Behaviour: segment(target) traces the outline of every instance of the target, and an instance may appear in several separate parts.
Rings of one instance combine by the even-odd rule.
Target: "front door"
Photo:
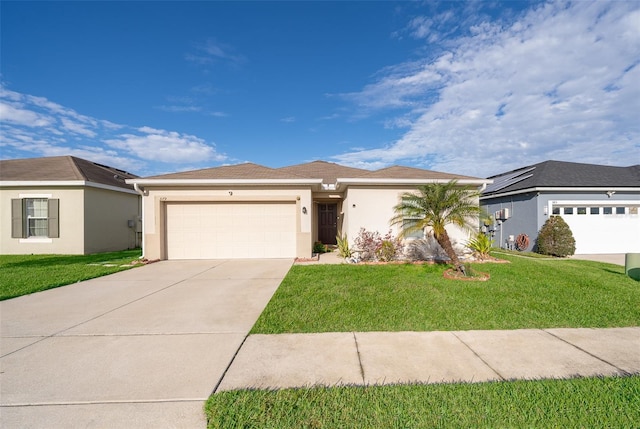
[[[337,226],[337,203],[328,203],[326,204],[322,203],[318,205],[318,240],[324,244],[336,244]]]

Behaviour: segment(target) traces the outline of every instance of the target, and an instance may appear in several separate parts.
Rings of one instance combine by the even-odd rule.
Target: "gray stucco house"
[[[620,167],[557,161],[550,160],[490,177],[494,181],[484,189],[480,201],[481,207],[493,217],[493,224],[486,227],[494,234],[495,245],[503,248],[516,247],[516,237],[525,233],[529,239],[529,244],[525,250],[535,250],[537,234],[550,215],[560,215],[570,227],[576,241],[576,254],[617,253],[631,253],[640,252],[640,165]]]

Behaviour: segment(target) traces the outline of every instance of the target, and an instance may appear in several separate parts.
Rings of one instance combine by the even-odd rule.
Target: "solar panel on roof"
[[[483,193],[489,193],[498,191],[533,176],[533,174],[525,174],[534,170],[535,166],[528,169],[510,173],[495,179],[493,183],[487,186]]]

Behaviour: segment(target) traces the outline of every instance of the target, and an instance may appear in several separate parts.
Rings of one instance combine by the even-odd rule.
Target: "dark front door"
[[[337,204],[318,204],[318,240],[324,244],[336,244],[337,226]]]

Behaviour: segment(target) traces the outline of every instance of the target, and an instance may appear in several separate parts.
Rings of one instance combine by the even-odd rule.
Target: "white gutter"
[[[322,179],[146,179],[142,178],[140,179],[127,179],[126,183],[131,184],[135,184],[151,186],[160,185],[173,185],[177,186],[184,185],[207,186],[212,185],[258,185],[262,186],[273,185],[313,185],[322,183]]]
[[[136,194],[135,190],[87,181],[79,180],[75,181],[0,181],[0,188],[5,187],[90,187],[107,190],[132,194]]]
[[[606,193],[607,191],[624,192],[640,192],[640,187],[532,187],[503,193],[499,193],[481,196],[480,200],[485,199],[501,197],[522,194],[533,192],[601,192]]]
[[[144,206],[144,199],[145,193],[144,189],[140,188],[139,183],[134,183],[134,190],[142,197],[140,201],[141,201],[141,207],[142,239],[142,254],[140,259],[143,259],[145,254],[145,224],[146,224],[144,215],[145,211]]]
[[[480,186],[492,183],[494,181],[490,179],[391,179],[369,178],[338,178],[336,183],[338,187],[340,184],[351,185],[409,185],[424,184],[439,183],[448,183],[454,180],[459,184],[464,185],[475,185]]]

